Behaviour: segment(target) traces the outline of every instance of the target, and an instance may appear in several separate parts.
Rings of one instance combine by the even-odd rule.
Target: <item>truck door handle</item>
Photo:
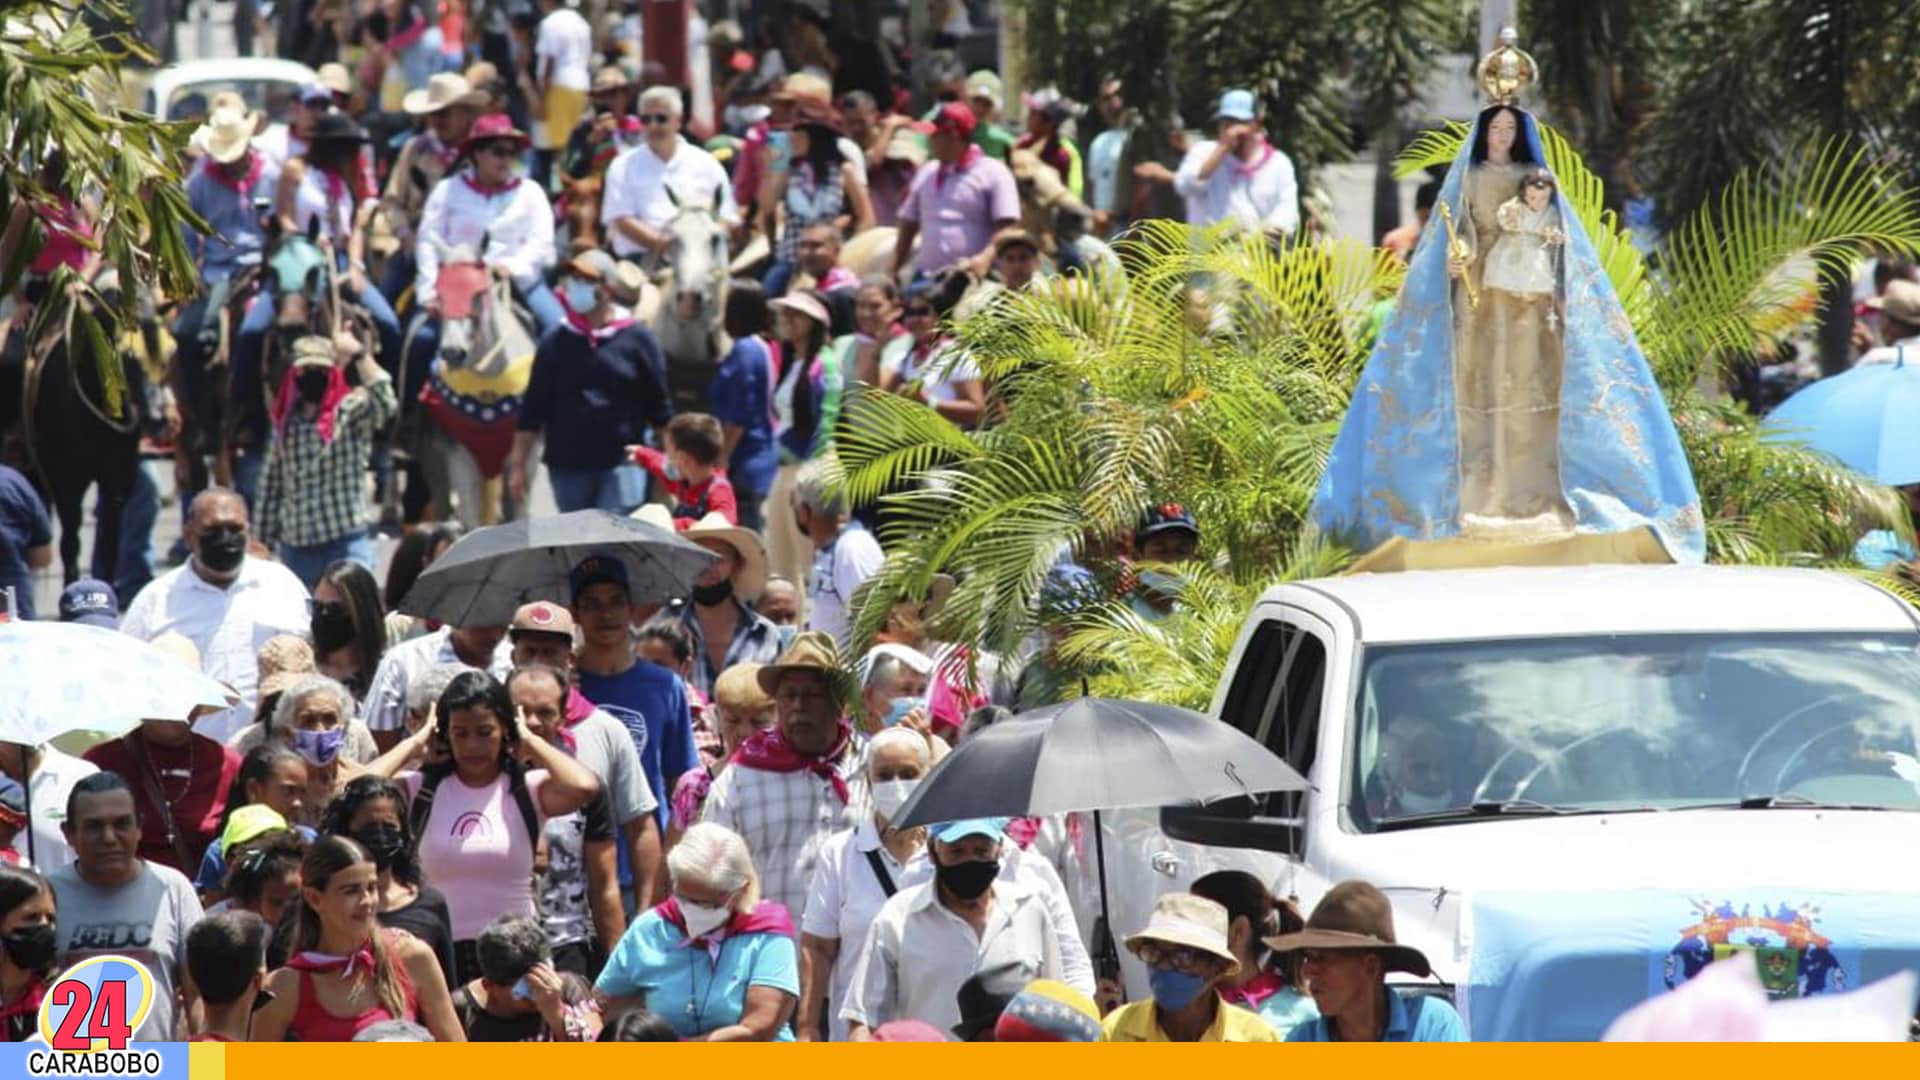
[[[1151,868],[1156,872],[1169,877],[1178,877],[1181,865],[1179,858],[1170,851],[1159,851],[1152,855],[1150,861]]]

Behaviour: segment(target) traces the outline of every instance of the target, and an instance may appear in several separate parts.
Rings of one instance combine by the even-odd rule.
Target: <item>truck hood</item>
[[[1901,856],[1920,841],[1920,813],[1782,809],[1695,811],[1484,821],[1349,838],[1337,863],[1325,867],[1332,881],[1356,877],[1380,883],[1394,901],[1397,936],[1425,952],[1442,980],[1451,983],[1476,1040],[1577,1040],[1598,1038],[1612,1018],[1737,952],[1754,951],[1771,994],[1782,999],[1851,989],[1920,964],[1920,920],[1913,919],[1913,896],[1920,891],[1920,866]]]

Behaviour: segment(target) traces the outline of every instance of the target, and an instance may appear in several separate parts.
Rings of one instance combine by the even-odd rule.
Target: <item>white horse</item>
[[[729,344],[723,326],[729,266],[728,230],[716,212],[725,195],[717,189],[709,199],[699,201],[683,200],[669,187],[667,194],[677,211],[667,228],[671,238],[664,255],[664,265],[655,272],[635,310],[636,319],[653,327],[667,361],[669,392],[676,412],[702,408],[710,382]]]

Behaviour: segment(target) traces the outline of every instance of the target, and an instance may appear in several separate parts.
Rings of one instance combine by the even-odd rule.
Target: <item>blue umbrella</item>
[[[1889,486],[1920,483],[1920,430],[1913,419],[1920,416],[1920,366],[1909,366],[1898,360],[1891,363],[1869,363],[1815,382],[1794,394],[1766,416],[1765,429],[1800,440],[1875,481]]]
[[[111,738],[127,732],[144,719],[188,719],[195,707],[225,708],[239,700],[229,689],[168,653],[134,637],[113,630],[74,623],[23,621],[0,623],[0,731],[0,741],[36,746],[71,732],[96,732]]]

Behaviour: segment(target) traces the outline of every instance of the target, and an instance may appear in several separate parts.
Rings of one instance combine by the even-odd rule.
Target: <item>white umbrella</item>
[[[123,734],[144,719],[188,719],[196,707],[225,708],[238,702],[238,696],[222,684],[187,665],[177,657],[136,638],[108,629],[74,623],[28,621],[0,623],[0,722],[0,741],[36,746],[70,732],[97,732],[110,738]]]

